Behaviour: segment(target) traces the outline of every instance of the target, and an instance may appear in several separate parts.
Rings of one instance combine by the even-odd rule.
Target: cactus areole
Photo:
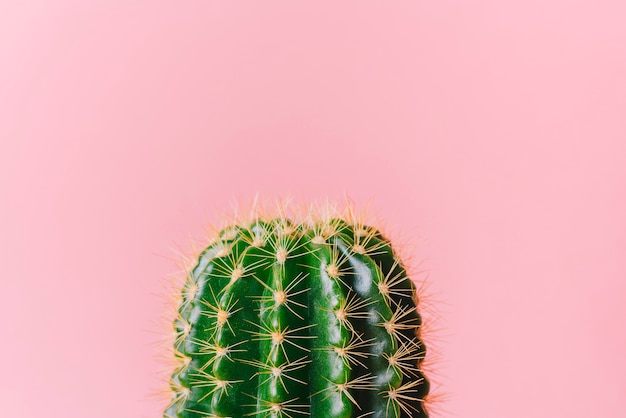
[[[426,349],[420,337],[422,320],[418,310],[415,288],[388,241],[375,229],[361,223],[335,219],[294,224],[283,216],[224,228],[214,242],[203,250],[186,277],[175,323],[174,352],[178,365],[169,380],[174,395],[163,416],[167,418],[262,417],[366,418],[428,417],[424,403],[430,384],[420,368]]]

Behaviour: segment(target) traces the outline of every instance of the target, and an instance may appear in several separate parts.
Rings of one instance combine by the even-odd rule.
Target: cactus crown
[[[186,275],[176,313],[173,347],[177,365],[169,380],[173,397],[163,416],[188,418],[213,417],[314,417],[318,418],[361,417],[428,417],[424,403],[430,387],[421,366],[426,351],[421,336],[422,319],[418,311],[416,291],[402,263],[379,231],[357,219],[351,210],[346,217],[308,215],[296,223],[284,215],[261,218],[257,212],[249,221],[227,226],[194,260]]]

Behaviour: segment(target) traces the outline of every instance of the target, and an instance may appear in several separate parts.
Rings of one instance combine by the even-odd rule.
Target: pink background
[[[290,195],[297,200],[348,195],[361,205],[367,203],[408,238],[416,238],[415,258],[424,262],[441,319],[436,323],[437,381],[446,398],[437,404],[440,416],[492,418],[626,416],[626,27],[626,3],[617,0],[431,1],[76,1],[0,2],[0,111],[1,391],[2,416],[17,418],[158,417],[165,401],[150,394],[160,387],[155,375],[165,364],[155,358],[163,281],[175,270],[172,248],[187,250],[207,220],[216,222],[234,199],[249,199],[258,191],[267,199]]]

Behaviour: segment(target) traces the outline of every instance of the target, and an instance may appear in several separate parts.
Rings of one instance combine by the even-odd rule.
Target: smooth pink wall
[[[299,200],[349,195],[360,205],[369,201],[377,213],[416,242],[415,257],[424,261],[441,318],[437,323],[438,381],[446,398],[437,405],[441,416],[493,418],[626,416],[626,27],[626,3],[617,0],[431,1],[60,1],[0,2],[0,281],[1,415],[14,418],[159,417],[164,399],[149,395],[159,387],[154,376],[165,364],[153,357],[163,280],[175,270],[172,247],[187,250],[206,220],[217,221],[233,199],[250,199],[257,191],[267,198],[290,195]]]

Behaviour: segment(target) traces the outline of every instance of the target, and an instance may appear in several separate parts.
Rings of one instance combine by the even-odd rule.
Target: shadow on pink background
[[[187,249],[206,220],[216,221],[236,198],[293,196],[295,200],[350,196],[359,204],[368,203],[406,237],[419,241],[414,256],[428,268],[431,290],[439,301],[437,381],[446,398],[437,405],[441,416],[488,418],[626,416],[626,47],[625,5],[617,1],[522,1],[266,2],[66,1],[4,3],[0,8],[0,219],[2,261],[1,324],[2,415],[15,418],[64,417],[159,417],[165,401],[150,394],[160,387],[155,376],[165,365],[154,358],[163,280],[175,270],[172,247]]]

